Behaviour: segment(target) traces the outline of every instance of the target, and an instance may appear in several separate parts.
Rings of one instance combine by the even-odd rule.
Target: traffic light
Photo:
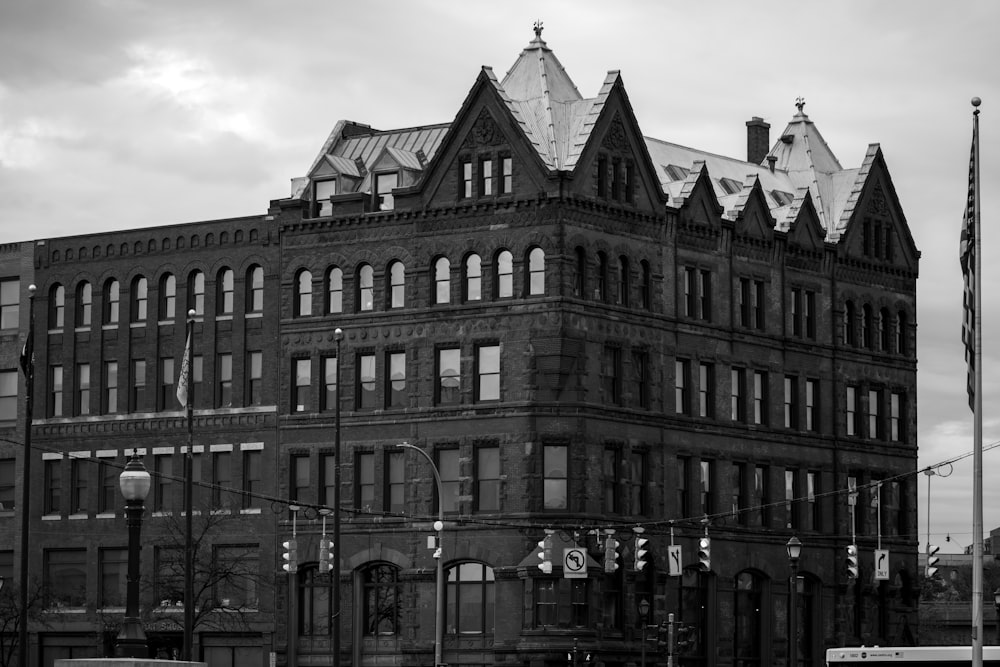
[[[546,537],[537,543],[539,548],[541,549],[539,556],[543,561],[537,565],[544,574],[551,574],[553,565],[552,562],[552,533],[546,530]]]
[[[849,544],[846,548],[846,564],[847,576],[852,579],[857,579],[859,576],[859,572],[858,549],[856,544]]]
[[[614,537],[608,536],[605,541],[605,551],[604,568],[606,573],[613,573],[617,571],[619,567],[618,561],[619,555],[617,549],[619,543]]]
[[[694,627],[690,625],[678,624],[675,630],[675,648],[678,653],[686,653],[694,646],[695,640]]]
[[[711,570],[711,539],[707,537],[703,537],[699,539],[698,554],[699,563],[701,570],[707,572]]]
[[[328,572],[331,570],[330,557],[331,541],[324,537],[319,541],[318,570],[321,572]]]
[[[937,573],[939,568],[937,566],[940,560],[938,554],[940,547],[936,545],[928,544],[927,551],[927,560],[925,574],[926,578],[933,578]]]
[[[637,533],[635,538],[634,553],[634,568],[636,571],[640,571],[647,565],[646,556],[648,551],[645,547],[649,540],[643,537],[641,533]]]
[[[297,572],[297,540],[293,538],[281,543],[284,549],[283,558],[286,561],[283,565],[283,569],[289,573],[293,573]]]

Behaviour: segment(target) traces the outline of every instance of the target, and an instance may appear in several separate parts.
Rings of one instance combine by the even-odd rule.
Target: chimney
[[[762,118],[754,116],[751,120],[746,122],[747,132],[747,161],[754,164],[761,164],[769,151],[770,147],[769,142],[769,134],[770,124],[764,121]]]

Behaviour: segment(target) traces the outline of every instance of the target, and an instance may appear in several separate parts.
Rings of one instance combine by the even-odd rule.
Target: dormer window
[[[314,193],[315,215],[319,217],[328,216],[332,214],[332,204],[330,201],[330,197],[338,194],[338,183],[336,178],[318,181],[313,183]]]
[[[721,188],[726,195],[738,194],[742,190],[742,186],[737,180],[730,178],[724,177],[719,179],[719,181]]]
[[[375,173],[374,182],[375,186],[373,190],[373,209],[380,211],[393,210],[394,206],[393,196],[391,193],[393,189],[399,186],[399,172]]]

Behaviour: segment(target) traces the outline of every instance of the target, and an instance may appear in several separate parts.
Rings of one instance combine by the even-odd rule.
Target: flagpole
[[[182,362],[182,380],[184,384],[187,431],[187,448],[184,463],[185,545],[183,645],[182,660],[192,661],[194,604],[193,583],[194,556],[193,541],[193,385],[193,367],[194,361],[193,352],[194,342],[193,337],[195,309],[187,312],[185,350]]]
[[[36,286],[32,283],[28,286],[29,300],[29,315],[27,336],[22,351],[21,365],[25,378],[25,395],[26,399],[24,423],[24,450],[21,480],[22,492],[21,509],[20,562],[20,576],[19,595],[20,606],[18,617],[18,665],[28,666],[28,599],[29,534],[30,522],[29,509],[31,481],[30,473],[31,451],[31,429],[33,408],[34,364],[34,303]]]
[[[974,284],[974,359],[975,363],[974,426],[974,503],[973,526],[973,571],[972,616],[973,624],[972,665],[981,667],[983,663],[983,484],[982,441],[982,381],[983,371],[981,314],[982,310],[981,277],[982,248],[979,195],[980,172],[979,155],[979,108],[981,101],[979,97],[973,97],[971,101],[973,108],[973,124],[974,200],[973,204],[974,244],[973,272]]]

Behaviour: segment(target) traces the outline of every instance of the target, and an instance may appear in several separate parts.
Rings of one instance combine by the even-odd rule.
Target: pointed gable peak
[[[534,27],[535,37],[521,53],[502,81],[501,86],[513,100],[524,101],[545,98],[548,102],[559,103],[575,102],[584,99],[556,56],[541,37],[542,27],[541,22],[536,22]]]
[[[805,99],[799,97],[796,102],[797,112],[771,150],[769,155],[777,158],[775,168],[791,172],[799,172],[806,171],[827,174],[842,171],[843,168],[815,125],[804,112]]]

